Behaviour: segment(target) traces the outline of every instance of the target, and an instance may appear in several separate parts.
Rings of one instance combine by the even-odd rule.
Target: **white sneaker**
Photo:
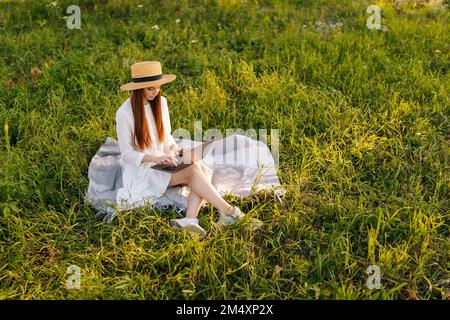
[[[170,219],[170,225],[176,230],[185,230],[192,234],[196,234],[203,238],[206,236],[206,231],[200,226],[197,218],[183,218],[179,219]]]
[[[247,218],[245,214],[237,207],[236,206],[232,206],[224,213],[228,213],[229,214],[225,214],[221,212],[220,211],[220,216],[218,221],[217,222],[218,226],[222,228],[228,225],[231,225],[243,219],[247,221],[244,222],[248,222],[252,230],[256,230],[261,228],[263,222],[259,220],[254,218]],[[248,226],[244,226],[244,231],[248,230]]]

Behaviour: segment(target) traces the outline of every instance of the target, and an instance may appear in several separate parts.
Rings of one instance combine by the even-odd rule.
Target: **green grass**
[[[82,22],[80,30],[68,30],[63,16],[71,1],[62,1],[54,8],[49,1],[0,1],[0,206],[0,298],[5,299],[313,299],[449,299],[450,275],[449,249],[450,197],[449,11],[434,11],[423,7],[402,10],[382,2],[382,23],[389,31],[370,31],[366,27],[368,1],[322,1],[95,1],[79,1]],[[270,195],[227,199],[266,223],[261,232],[245,233],[236,228],[222,232],[212,225],[218,214],[212,207],[204,208],[199,216],[209,235],[202,241],[171,230],[167,219],[177,216],[173,210],[157,211],[148,208],[122,213],[110,226],[95,217],[95,209],[83,203],[89,162],[107,136],[115,137],[114,113],[127,96],[118,86],[130,80],[129,64],[143,60],[161,60],[164,72],[177,74],[178,79],[162,89],[171,109],[172,127],[193,130],[194,119],[203,121],[203,128],[280,129],[280,180],[288,192],[282,206]],[[367,288],[365,269],[373,263],[381,268],[381,290]],[[67,266],[74,264],[81,268],[81,289],[66,290]],[[333,30],[316,30],[316,21],[344,23]],[[43,71],[39,77],[29,74],[33,66]]]

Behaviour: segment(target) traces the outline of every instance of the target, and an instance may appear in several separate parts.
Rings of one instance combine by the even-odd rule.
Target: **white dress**
[[[157,138],[156,126],[149,102],[144,106],[147,123],[151,132],[152,144],[152,148],[145,148],[142,152],[135,149],[132,144],[132,132],[134,128],[134,121],[130,97],[123,103],[117,111],[115,119],[116,125],[117,138],[121,154],[119,163],[122,168],[122,172],[123,186],[117,190],[116,201],[119,210],[126,209],[131,209],[145,205],[155,203],[165,192],[167,188],[172,174],[151,168],[157,163],[151,162],[142,162],[143,157],[147,153],[157,154],[168,153],[171,145],[176,143],[171,133],[171,128],[170,117],[166,97],[161,96],[161,103],[165,133],[164,141],[160,144]]]

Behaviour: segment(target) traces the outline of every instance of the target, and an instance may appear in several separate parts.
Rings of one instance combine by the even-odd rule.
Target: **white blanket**
[[[262,190],[272,190],[282,204],[281,197],[287,192],[281,187],[277,174],[277,170],[273,156],[265,143],[240,134],[234,134],[213,142],[205,151],[205,156],[201,161],[213,170],[212,184],[216,187],[219,193],[223,196],[227,194],[243,197]],[[88,171],[89,182],[88,189],[85,195],[85,202],[91,204],[98,212],[98,216],[104,215],[104,222],[110,222],[119,210],[116,205],[116,197],[117,191],[122,185],[122,169],[119,164],[120,154],[118,141],[108,136],[106,140],[102,145],[91,160]],[[186,210],[190,186],[180,186],[168,187],[165,193],[152,204],[153,208],[162,209],[171,207],[181,216]],[[196,146],[203,142],[186,139],[174,139],[179,146],[188,148]]]

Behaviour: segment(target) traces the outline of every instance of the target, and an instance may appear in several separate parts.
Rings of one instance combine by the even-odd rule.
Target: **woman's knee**
[[[204,164],[202,164],[200,165],[203,172],[206,176],[211,177],[212,177],[213,173],[213,170],[211,168]]]
[[[190,171],[192,175],[199,174],[203,174],[203,171],[201,166],[203,166],[199,163],[195,162],[190,166],[189,167]]]
[[[192,178],[199,174],[202,175],[204,174],[202,168],[201,168],[199,163],[193,163],[193,164],[182,170],[177,172],[172,175],[173,176],[171,180],[183,181],[187,181],[184,183],[190,183],[192,180]]]
[[[195,162],[190,166],[192,175],[203,175],[207,177],[212,177],[212,169],[211,169],[206,165],[202,163]]]

